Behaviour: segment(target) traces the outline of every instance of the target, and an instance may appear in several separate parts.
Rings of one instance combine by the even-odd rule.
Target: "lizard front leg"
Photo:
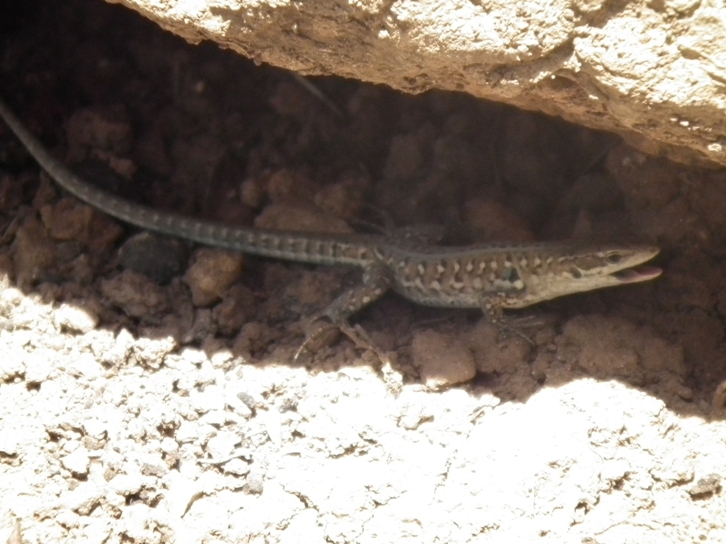
[[[507,320],[504,314],[504,308],[512,306],[513,299],[517,298],[517,291],[508,292],[503,290],[498,292],[486,293],[480,297],[480,306],[486,320],[493,325],[500,326],[504,324]]]
[[[485,319],[503,334],[513,333],[522,338],[532,345],[534,341],[522,332],[521,329],[541,326],[545,323],[536,316],[532,315],[511,317],[504,315],[504,308],[518,307],[519,296],[524,295],[519,291],[512,290],[486,294],[481,297],[481,306]]]

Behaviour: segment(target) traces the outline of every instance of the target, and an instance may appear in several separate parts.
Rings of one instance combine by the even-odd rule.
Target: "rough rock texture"
[[[315,0],[302,2],[247,0],[223,0],[200,2],[117,0],[190,41],[211,40],[262,62],[312,75],[333,74],[387,85],[413,94],[433,88],[462,91],[473,95],[555,115],[586,126],[615,131],[639,149],[685,162],[712,162],[726,165],[726,126],[721,119],[726,103],[726,30],[719,1],[673,0],[623,2],[544,0],[474,2],[439,0],[404,2]]]

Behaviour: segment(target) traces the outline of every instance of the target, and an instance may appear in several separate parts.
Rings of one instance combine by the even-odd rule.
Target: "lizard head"
[[[569,251],[564,255],[557,258],[552,262],[552,268],[555,273],[566,280],[563,284],[566,288],[567,293],[584,291],[651,280],[659,276],[662,272],[661,268],[651,267],[634,268],[648,261],[659,253],[659,247],[644,245],[599,245],[591,246],[587,245]]]

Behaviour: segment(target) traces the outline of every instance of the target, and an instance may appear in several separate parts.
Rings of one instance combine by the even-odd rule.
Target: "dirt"
[[[344,336],[294,362],[308,319],[360,277],[356,270],[270,261],[137,232],[66,195],[42,174],[3,124],[0,128],[0,347],[0,542],[515,542],[653,542],[726,540],[726,509],[720,483],[724,467],[725,303],[726,173],[680,166],[633,150],[614,137],[459,94],[435,92],[410,97],[385,88],[332,78],[310,78],[323,100],[289,73],[255,64],[211,45],[190,46],[119,6],[77,0],[25,3],[4,20],[0,93],[56,155],[98,186],[155,208],[234,224],[340,232],[419,224],[441,225],[448,243],[588,237],[655,242],[663,249],[656,262],[665,272],[657,281],[567,297],[513,314],[538,323],[524,335],[503,334],[474,311],[423,308],[391,294],[362,312],[353,320],[385,357],[354,344]]]

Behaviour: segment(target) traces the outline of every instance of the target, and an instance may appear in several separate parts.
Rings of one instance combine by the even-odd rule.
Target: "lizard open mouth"
[[[644,267],[640,268],[623,270],[612,274],[611,275],[616,278],[622,283],[632,283],[650,280],[657,277],[662,273],[662,269],[655,267]]]

